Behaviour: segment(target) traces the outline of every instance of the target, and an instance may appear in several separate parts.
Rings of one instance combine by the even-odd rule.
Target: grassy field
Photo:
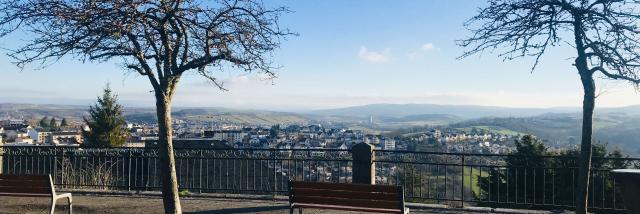
[[[519,132],[504,128],[500,127],[490,126],[472,126],[468,127],[462,128],[457,128],[458,130],[462,130],[466,132],[470,132],[473,128],[480,130],[488,131],[488,132],[500,134],[505,135],[513,135],[511,136],[519,135],[523,135],[526,133]]]
[[[270,114],[266,113],[262,114],[242,113],[232,113],[228,114],[218,114],[198,115],[188,116],[184,119],[205,122],[225,122],[239,124],[254,124],[263,125],[286,124],[293,124],[302,123],[307,121],[307,119],[303,117],[295,115],[281,114]]]
[[[488,174],[486,171],[474,168],[473,169],[469,167],[465,167],[463,171],[464,175],[464,183],[466,187],[470,187],[472,192],[477,193],[475,194],[479,193],[480,189],[478,182],[478,179],[481,175],[483,178],[488,176]]]

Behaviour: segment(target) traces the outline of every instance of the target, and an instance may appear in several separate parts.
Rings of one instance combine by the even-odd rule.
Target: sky
[[[418,103],[522,107],[576,107],[581,105],[582,90],[577,72],[571,65],[574,52],[569,46],[551,48],[534,72],[530,71],[534,58],[505,61],[492,53],[457,59],[466,50],[456,45],[455,41],[471,35],[462,24],[474,15],[483,2],[475,0],[404,0],[400,1],[364,0],[322,0],[310,1],[279,0],[265,2],[270,6],[284,5],[294,12],[281,17],[281,25],[299,34],[284,41],[272,60],[282,67],[277,70],[278,79],[266,80],[259,74],[231,70],[218,73],[217,77],[223,80],[229,91],[223,93],[197,74],[187,74],[179,84],[174,100],[175,107],[219,107],[273,110],[310,110],[380,103]],[[85,63],[69,58],[42,69],[18,69],[3,52],[0,57],[0,102],[87,105],[92,103],[107,83],[118,94],[122,104],[132,106],[154,106],[154,101],[150,84],[146,78],[124,70],[115,63]],[[607,80],[598,78],[597,82],[598,90],[597,106],[604,107],[635,105],[640,104],[640,97],[634,88],[626,83]],[[0,47],[12,46],[21,35],[0,38]]]

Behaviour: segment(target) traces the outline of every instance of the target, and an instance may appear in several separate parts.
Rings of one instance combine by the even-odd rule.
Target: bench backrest
[[[404,210],[404,203],[403,186],[378,185],[358,184],[330,183],[307,182],[295,181],[290,181],[289,186],[289,196],[292,203],[303,203],[329,205],[360,207]]]
[[[16,175],[0,174],[0,195],[9,196],[51,196],[55,194],[52,181],[50,175]]]

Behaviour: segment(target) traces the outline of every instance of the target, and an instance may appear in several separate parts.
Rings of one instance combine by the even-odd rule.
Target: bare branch
[[[213,73],[202,74],[199,70],[212,66],[238,69],[249,72],[253,71],[270,74],[274,73],[275,68],[270,59],[274,50],[279,47],[281,39],[294,34],[279,27],[278,20],[281,15],[289,12],[286,7],[266,8],[261,2],[254,0],[218,0],[209,2],[205,5],[193,0],[167,1],[133,0],[128,1],[35,0],[0,0],[0,37],[19,29],[34,34],[33,39],[23,46],[8,53],[19,67],[38,62],[43,66],[64,56],[74,56],[84,61],[126,61],[124,68],[149,77],[153,87],[167,87],[172,82],[176,82],[184,72],[193,71],[214,82]]]

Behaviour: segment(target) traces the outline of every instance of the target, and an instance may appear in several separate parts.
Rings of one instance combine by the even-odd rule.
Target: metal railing
[[[527,156],[484,154],[471,154],[428,152],[394,151],[382,151],[376,151],[376,169],[377,183],[384,184],[403,185],[405,189],[405,197],[414,202],[431,203],[444,203],[456,206],[464,206],[471,203],[475,206],[520,208],[527,209],[573,209],[576,184],[577,165],[578,157],[554,156]],[[625,210],[621,196],[610,173],[611,169],[618,168],[640,168],[640,158],[611,158],[593,157],[589,193],[589,210],[595,212],[610,212],[617,213]]]
[[[405,187],[405,197],[408,201],[422,203],[442,203],[454,206],[479,206],[536,209],[572,209],[577,169],[577,157],[539,156],[531,157],[507,155],[396,151],[375,150],[375,162],[376,183],[383,184],[401,185]],[[176,149],[176,168],[180,190],[199,193],[278,194],[287,194],[287,180],[351,183],[353,161],[351,152],[347,150],[319,149],[191,149]],[[56,185],[68,189],[98,189],[140,191],[156,191],[160,189],[160,177],[158,153],[156,149],[146,148],[90,149],[55,147],[7,147],[0,147],[0,156],[2,160],[2,172],[6,174],[52,174]],[[619,212],[625,210],[615,184],[609,173],[611,168],[640,167],[640,158],[595,158],[589,190],[589,206],[592,211]],[[520,165],[506,164],[510,161],[524,164]]]
[[[286,194],[288,179],[325,182],[351,182],[351,154],[346,150],[246,149],[182,149],[175,149],[176,163],[176,171],[181,191],[204,193],[239,193],[262,194]],[[143,191],[151,191],[160,190],[160,162],[157,149],[140,148],[92,149],[35,146],[31,147],[2,147],[3,173],[8,174],[52,174],[55,184],[68,189],[97,189]]]

